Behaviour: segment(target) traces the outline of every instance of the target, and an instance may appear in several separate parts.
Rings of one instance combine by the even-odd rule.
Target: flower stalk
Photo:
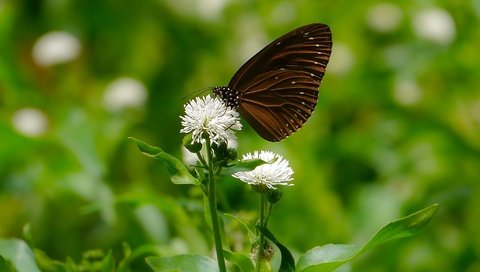
[[[235,149],[228,147],[228,143],[235,140],[234,132],[241,129],[238,112],[227,106],[216,97],[207,96],[203,98],[196,98],[185,105],[185,115],[181,117],[183,127],[180,132],[188,134],[184,139],[184,147],[192,153],[196,154],[201,165],[202,188],[208,200],[208,210],[210,214],[213,236],[219,271],[226,272],[226,267],[217,204],[216,179],[223,167],[228,166],[229,161],[236,159],[237,154]],[[250,171],[243,171],[235,172],[232,176],[250,185],[260,196],[259,222],[258,226],[262,229],[267,229],[267,222],[273,205],[280,199],[281,193],[277,190],[277,186],[291,186],[293,171],[286,160],[280,155],[267,151],[256,152],[243,155],[242,160],[260,159],[267,163],[261,165]],[[258,245],[254,247],[255,270],[257,272],[267,269],[268,263],[273,255],[273,251],[263,232],[257,229],[258,239]]]
[[[207,159],[208,175],[207,196],[209,204],[210,214],[214,241],[217,258],[218,266],[220,272],[226,272],[226,268],[223,250],[218,215],[216,197],[216,185],[213,162],[213,157],[210,138],[208,136],[204,138],[206,147]]]
[[[219,222],[217,204],[216,181],[215,177],[219,174],[223,166],[231,156],[225,156],[226,151],[228,155],[227,142],[236,140],[234,133],[242,127],[240,123],[239,114],[233,109],[226,106],[219,98],[208,96],[202,98],[198,97],[192,100],[185,105],[185,115],[181,116],[182,126],[181,133],[186,133],[187,135],[184,139],[184,145],[188,151],[196,154],[203,169],[207,169],[206,178],[202,182],[202,188],[208,200],[208,206],[212,228],[214,243],[217,257],[218,267],[220,272],[226,272],[226,267],[222,242],[221,231]]]
[[[265,239],[263,232],[259,231],[259,237],[258,248],[256,258],[256,265],[255,270],[256,272],[260,272],[263,261],[263,251],[264,247]],[[265,193],[261,193],[260,196],[259,220],[259,225],[262,227],[266,228],[266,223],[267,219],[265,215],[266,203],[266,198]]]

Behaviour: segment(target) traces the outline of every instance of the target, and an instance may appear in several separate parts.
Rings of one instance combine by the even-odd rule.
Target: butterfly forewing
[[[331,53],[332,41],[330,29],[327,25],[318,23],[304,26],[291,31],[271,43],[255,55],[242,66],[233,77],[228,86],[233,89],[237,88],[241,88],[250,83],[253,78],[266,72],[283,69],[307,72],[311,77],[316,78],[319,83],[322,78]]]

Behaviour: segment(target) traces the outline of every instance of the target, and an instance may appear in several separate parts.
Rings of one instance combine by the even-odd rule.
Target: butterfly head
[[[239,103],[240,94],[238,91],[234,90],[229,87],[214,87],[212,90],[214,94],[220,97],[225,104],[225,105],[234,109],[238,109]]]

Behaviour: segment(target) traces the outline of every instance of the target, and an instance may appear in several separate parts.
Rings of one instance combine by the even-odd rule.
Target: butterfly
[[[246,62],[233,76],[227,87],[215,87],[211,90],[228,106],[236,109],[239,113],[261,137],[269,141],[281,141],[302,127],[311,115],[317,103],[318,93],[318,88],[326,70],[330,58],[332,47],[332,37],[330,29],[326,24],[315,23],[299,27],[289,32],[272,42]]]

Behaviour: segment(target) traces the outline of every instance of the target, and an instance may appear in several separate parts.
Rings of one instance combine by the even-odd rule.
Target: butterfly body
[[[270,141],[279,141],[287,137],[302,127],[311,115],[317,103],[319,85],[330,57],[332,42],[331,33],[329,27],[323,24],[311,24],[296,29],[284,35],[271,43],[246,62],[234,75],[227,87],[213,87],[213,92],[220,97],[226,105],[238,110],[240,114],[255,130],[260,136]]]

